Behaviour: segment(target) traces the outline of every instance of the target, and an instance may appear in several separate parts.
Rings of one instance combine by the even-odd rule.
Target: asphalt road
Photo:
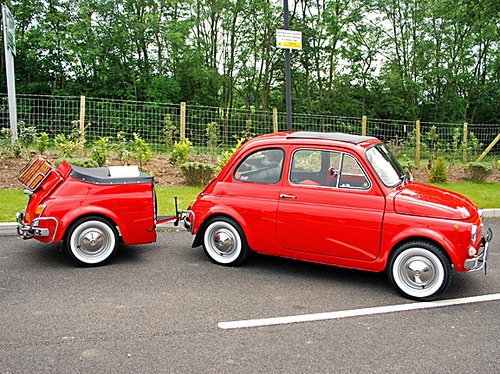
[[[94,373],[132,372],[199,373],[321,373],[411,372],[498,373],[500,366],[500,301],[493,301],[412,311],[254,328],[223,330],[217,327],[218,322],[337,311],[380,306],[413,303],[400,297],[382,274],[367,273],[256,255],[241,268],[226,268],[212,264],[200,249],[190,248],[191,236],[185,232],[161,232],[157,243],[138,247],[123,247],[108,266],[93,268],[77,268],[56,246],[4,236],[0,238],[0,373]],[[493,239],[488,273],[455,274],[445,299],[500,293],[500,220],[491,220],[487,222],[497,234]]]

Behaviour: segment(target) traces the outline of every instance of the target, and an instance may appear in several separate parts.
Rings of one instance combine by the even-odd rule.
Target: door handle
[[[280,193],[280,198],[294,199],[298,198],[295,195],[281,194]]]

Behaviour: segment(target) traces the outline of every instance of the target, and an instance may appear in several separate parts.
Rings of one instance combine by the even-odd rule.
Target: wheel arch
[[[235,216],[227,213],[219,212],[213,212],[204,218],[203,222],[200,225],[196,235],[193,241],[192,246],[193,248],[198,247],[202,245],[203,239],[204,234],[209,222],[214,218],[220,217],[223,218],[228,218],[234,221],[239,225],[243,232],[245,237],[244,240],[246,240],[248,245],[248,240],[247,240],[245,231],[243,228],[244,226],[241,221],[242,219],[240,215]]]
[[[447,249],[438,241],[433,239],[426,236],[413,236],[407,237],[402,239],[398,242],[393,245],[391,249],[388,253],[385,263],[385,270],[389,265],[391,257],[398,248],[412,242],[421,242],[437,246],[443,253],[453,265],[453,261]]]
[[[70,215],[72,216],[64,219],[64,223],[61,229],[56,238],[56,241],[61,241],[66,239],[71,227],[79,220],[90,217],[98,217],[107,221],[116,231],[118,240],[122,242],[122,236],[121,231],[119,225],[116,220],[113,216],[101,211],[89,211],[85,212],[81,212],[80,214]]]

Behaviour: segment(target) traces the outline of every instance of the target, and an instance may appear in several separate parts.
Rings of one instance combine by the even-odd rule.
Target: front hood
[[[434,218],[453,219],[461,220],[469,218],[477,213],[477,209],[469,199],[459,194],[447,190],[432,186],[419,183],[409,183],[395,196],[394,203],[394,208],[397,213],[401,214],[430,217]]]

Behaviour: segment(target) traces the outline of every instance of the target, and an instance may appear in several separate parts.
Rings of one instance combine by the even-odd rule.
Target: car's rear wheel
[[[387,270],[389,278],[398,291],[404,296],[411,299],[422,301],[430,301],[435,299],[445,292],[451,281],[451,265],[448,258],[439,247],[434,244],[422,241],[412,241],[402,245],[395,250],[391,256]]]
[[[208,257],[214,262],[221,265],[230,266],[235,266],[239,265],[247,258],[249,251],[245,236],[241,228],[233,219],[226,217],[214,217],[208,222],[203,235],[203,248]]]
[[[89,266],[101,265],[107,262],[114,254],[118,246],[118,240],[116,231],[112,224],[107,220],[103,218],[95,216],[96,217],[86,217],[78,220],[69,228],[65,241],[65,247],[69,256],[80,265]]]

